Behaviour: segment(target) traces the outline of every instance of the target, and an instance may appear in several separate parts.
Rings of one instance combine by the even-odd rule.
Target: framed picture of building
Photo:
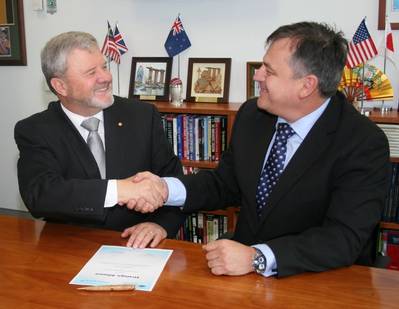
[[[225,103],[228,102],[229,94],[230,73],[231,65],[231,58],[189,58],[186,101],[193,102],[221,102]]]
[[[129,90],[129,98],[137,97],[141,100],[146,100],[169,101],[169,85],[171,77],[171,71],[173,58],[169,57],[133,57],[132,60]]]

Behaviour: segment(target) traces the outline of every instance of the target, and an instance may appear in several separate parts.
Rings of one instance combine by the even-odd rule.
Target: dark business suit
[[[47,110],[32,116],[17,123],[15,127],[15,139],[20,151],[20,157],[18,163],[18,178],[21,196],[33,216],[65,222],[89,224],[94,226],[120,230],[138,223],[146,221],[156,222],[165,228],[169,237],[173,237],[184,217],[178,209],[163,208],[153,214],[141,214],[123,207],[103,208],[108,180],[102,180],[96,163],[85,141],[62,110],[59,102],[51,102]],[[123,179],[139,172],[148,170],[158,175],[167,176],[182,174],[181,163],[174,154],[166,138],[162,128],[159,114],[153,105],[116,97],[112,106],[104,110],[104,121],[107,179]]]
[[[387,176],[389,172],[389,151],[387,139],[381,130],[374,124],[356,111],[341,94],[336,94],[294,155],[281,176],[260,219],[256,215],[256,189],[267,149],[274,133],[277,117],[260,110],[256,107],[256,100],[251,100],[242,106],[236,117],[230,145],[216,170],[181,178],[187,189],[187,197],[184,210],[188,212],[198,209],[214,209],[237,203],[241,205],[240,214],[233,239],[247,245],[266,243],[275,254],[278,270],[278,276],[286,276],[307,271],[319,271],[349,265],[355,262],[366,264],[371,262],[373,232],[380,218],[387,187]]]

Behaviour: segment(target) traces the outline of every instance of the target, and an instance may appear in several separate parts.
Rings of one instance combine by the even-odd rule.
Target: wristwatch
[[[265,272],[267,263],[266,257],[264,255],[259,249],[255,248],[256,252],[253,258],[252,265],[256,273],[261,274],[262,274]]]

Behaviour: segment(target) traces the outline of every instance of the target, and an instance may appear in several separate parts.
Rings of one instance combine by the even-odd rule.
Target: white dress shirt
[[[74,113],[65,108],[61,102],[62,109],[78,131],[86,142],[89,134],[89,131],[81,126],[81,123],[86,119],[94,117],[100,120],[98,130],[98,132],[105,148],[105,136],[103,114],[103,110],[93,116],[87,117],[82,116]],[[114,179],[108,180],[107,185],[107,189],[104,203],[104,207],[113,207],[117,202],[117,181]],[[106,149],[105,150],[106,153]]]

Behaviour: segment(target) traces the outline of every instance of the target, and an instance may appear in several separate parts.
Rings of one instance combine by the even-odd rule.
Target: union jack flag
[[[360,64],[365,62],[378,54],[378,51],[372,38],[367,28],[365,23],[365,19],[363,19],[355,33],[352,40],[349,44],[349,48],[347,58],[347,67],[352,68]]]
[[[182,23],[179,17],[178,17],[174,22],[172,26],[173,31],[173,35],[175,35],[179,33],[183,30],[184,30],[182,24]]]
[[[110,25],[108,21],[108,29],[107,34],[105,38],[101,52],[106,56],[110,58],[112,62],[113,61],[114,61],[119,64],[120,62],[120,57],[121,55],[118,46],[115,42],[113,33]]]
[[[114,35],[114,39],[115,43],[117,46],[119,50],[120,55],[122,55],[128,51],[128,47],[127,47],[119,30],[117,25],[115,25]]]
[[[169,55],[169,57],[172,57],[180,53],[191,46],[191,43],[183,26],[179,16],[178,16],[174,22],[168,36],[164,45],[166,50]]]

